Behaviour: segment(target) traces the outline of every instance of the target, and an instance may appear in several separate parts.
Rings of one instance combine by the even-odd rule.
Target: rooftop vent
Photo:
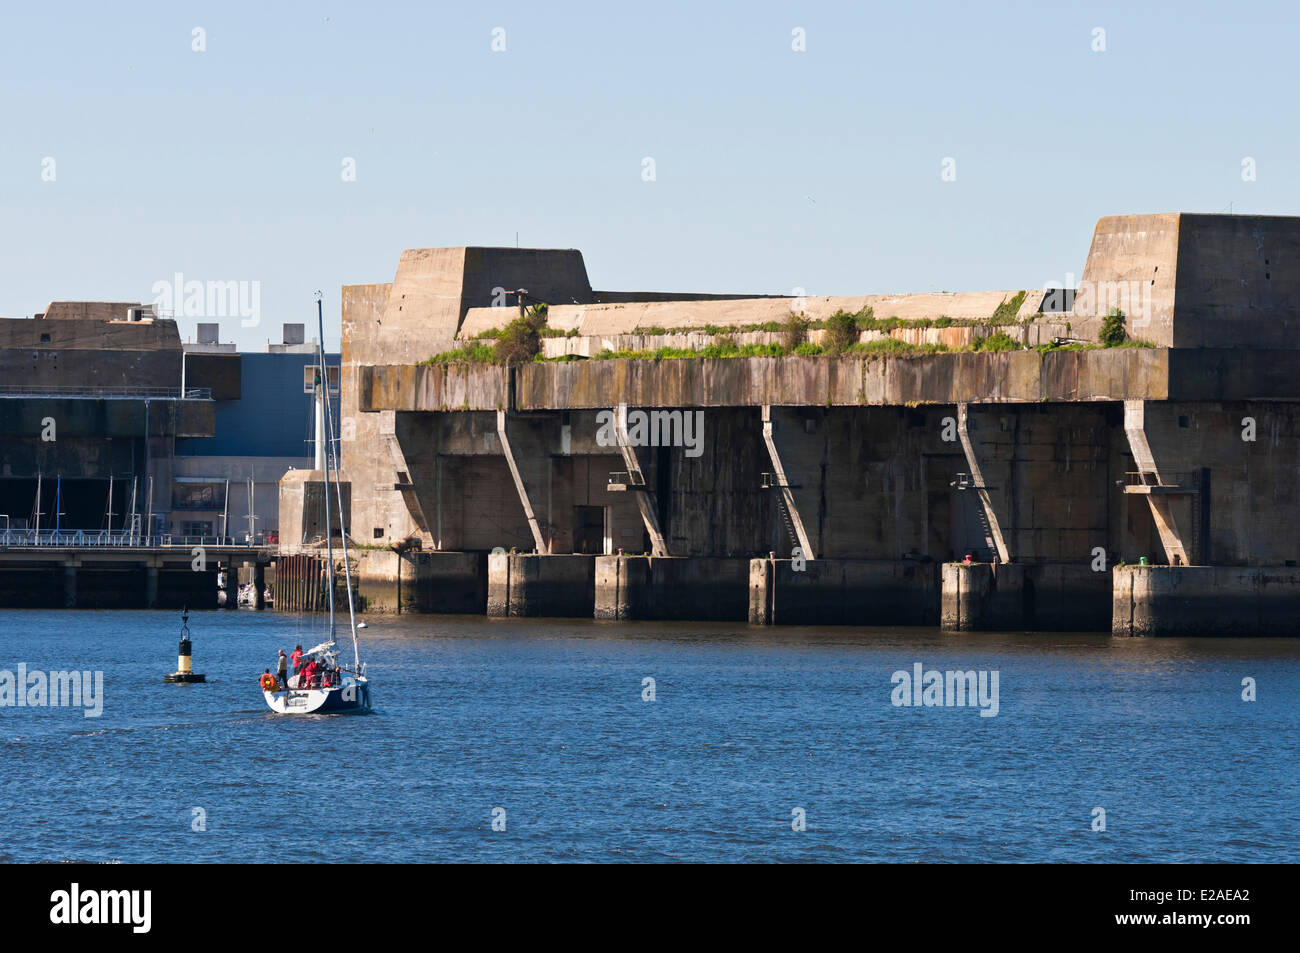
[[[283,326],[283,344],[288,345],[300,345],[304,343],[305,339],[305,325],[301,323],[292,324],[286,323]]]
[[[219,324],[215,323],[199,323],[197,326],[197,342],[201,344],[215,344],[219,343]]]

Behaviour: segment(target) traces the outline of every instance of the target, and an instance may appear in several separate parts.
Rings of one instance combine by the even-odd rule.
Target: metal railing
[[[0,385],[0,397],[17,397],[30,396],[123,399],[142,398],[212,400],[211,388],[185,388],[183,398],[181,387],[141,387],[65,386],[53,387],[42,385]]]
[[[189,548],[197,546],[225,547],[229,548],[244,547],[252,548],[276,544],[276,532],[234,536],[209,536],[165,534],[157,535],[146,535],[117,531],[71,530],[14,530],[0,531],[0,549],[19,549],[82,548],[92,549]]]
[[[1130,486],[1142,486],[1175,489],[1196,490],[1200,485],[1200,471],[1173,471],[1165,470],[1158,475],[1152,471],[1126,471],[1125,476],[1125,485]]]

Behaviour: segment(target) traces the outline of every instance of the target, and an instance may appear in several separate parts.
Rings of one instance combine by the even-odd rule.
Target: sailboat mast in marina
[[[334,427],[329,398],[329,379],[324,355],[323,306],[318,292],[318,346],[314,388],[315,406],[316,465],[321,474],[324,499],[328,636],[325,641],[302,654],[285,684],[265,685],[263,693],[270,709],[280,714],[339,713],[370,711],[370,682],[360,659],[354,595],[352,586],[345,511],[339,486],[337,447],[333,439]],[[349,670],[339,665],[336,641],[335,600],[335,568],[333,550],[333,519],[331,511],[331,485],[337,503],[345,587],[347,592],[349,628],[353,650],[353,668]]]

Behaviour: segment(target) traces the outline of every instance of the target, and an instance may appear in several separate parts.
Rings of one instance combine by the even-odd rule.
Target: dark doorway
[[[573,544],[575,553],[598,555],[605,553],[605,508],[601,506],[574,506],[574,519]]]

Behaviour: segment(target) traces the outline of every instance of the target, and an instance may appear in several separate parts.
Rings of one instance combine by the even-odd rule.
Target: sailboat
[[[312,662],[320,673],[307,684],[305,673],[289,675],[288,686],[276,691],[263,690],[266,703],[277,714],[342,713],[365,712],[371,709],[370,686],[364,663],[360,660],[356,617],[348,551],[348,539],[342,498],[338,484],[338,460],[330,449],[333,426],[328,397],[328,380],[323,347],[323,310],[321,297],[318,291],[318,356],[315,391],[316,407],[316,449],[318,468],[323,469],[327,555],[325,580],[328,596],[328,639],[303,653],[303,670]],[[335,635],[335,569],[333,556],[330,506],[331,484],[338,506],[344,573],[348,599],[348,617],[354,658],[351,670],[341,666]]]

